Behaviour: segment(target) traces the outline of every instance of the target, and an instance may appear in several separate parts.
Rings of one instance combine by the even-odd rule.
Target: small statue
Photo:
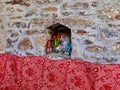
[[[63,43],[65,48],[64,54],[70,55],[71,53],[72,46],[71,43],[72,42],[66,41]]]
[[[52,43],[53,51],[54,52],[56,53],[56,49],[55,51],[56,47],[58,47],[60,43],[60,39],[59,36],[54,35],[52,39]]]
[[[46,54],[48,54],[52,53],[53,47],[52,49],[51,40],[48,40],[46,44]]]

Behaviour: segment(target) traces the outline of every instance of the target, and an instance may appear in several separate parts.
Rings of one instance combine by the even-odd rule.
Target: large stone
[[[23,39],[19,42],[18,49],[23,50],[29,50],[33,49],[32,43],[29,38],[25,38]]]

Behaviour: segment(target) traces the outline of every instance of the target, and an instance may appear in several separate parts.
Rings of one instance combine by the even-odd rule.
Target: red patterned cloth
[[[1,54],[0,57],[0,90],[120,90],[120,65],[103,65],[95,64],[81,60],[78,59],[74,60],[61,60],[55,61],[48,59],[44,57],[38,56],[27,56],[22,57],[10,54]]]

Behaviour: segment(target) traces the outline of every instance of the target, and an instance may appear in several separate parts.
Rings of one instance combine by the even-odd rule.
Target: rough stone
[[[52,4],[56,5],[61,3],[59,2],[62,2],[62,0],[32,0],[35,5],[39,6],[40,5]]]
[[[106,29],[102,29],[101,31],[102,37],[107,38],[118,38],[118,33],[115,31]]]
[[[13,46],[12,44],[12,40],[9,38],[5,40],[7,41],[6,48],[9,48]]]
[[[85,49],[91,52],[96,52],[100,53],[101,52],[105,52],[106,50],[106,48],[104,47],[99,46],[95,45],[91,46],[89,46]]]
[[[18,7],[17,9],[16,7],[16,11],[21,12],[25,11],[23,9]]]
[[[112,47],[114,52],[118,54],[120,54],[120,42],[119,41],[115,43],[114,43]]]
[[[89,7],[89,3],[85,2],[78,2],[74,4],[73,3],[72,8],[75,9],[84,8],[88,8]]]
[[[14,22],[12,25],[12,27],[14,27],[21,28],[19,27],[25,28],[27,26],[26,23],[22,22]]]
[[[39,11],[37,9],[33,9],[29,11],[25,16],[26,17],[34,15],[37,15],[37,11]]]
[[[40,35],[42,36],[38,36],[33,38],[35,45],[40,46],[46,46],[46,43],[48,39],[47,39],[45,35]]]
[[[103,60],[105,60],[107,62],[114,62],[118,61],[118,60],[112,57],[113,58],[108,57],[110,58],[104,57],[103,56]]]
[[[8,35],[8,33],[4,31],[0,31],[0,37],[7,37]]]
[[[11,37],[14,38],[18,37],[19,33],[18,35],[18,32],[13,32],[12,34],[11,32]]]
[[[26,34],[29,35],[39,34],[39,31],[37,30],[28,30],[27,29]]]
[[[18,49],[21,50],[29,50],[33,49],[32,43],[29,38],[25,38],[23,39],[19,42]]]
[[[14,16],[10,17],[11,20],[20,19],[23,17],[21,16]]]
[[[87,38],[84,42],[86,43],[84,44],[93,44],[93,41],[92,41],[88,39]]]
[[[87,31],[83,30],[77,30],[77,34],[82,35],[88,34],[87,33]]]
[[[96,0],[97,1],[93,1],[92,4],[93,7],[97,7],[98,5],[98,1]]]
[[[57,8],[56,7],[46,7],[41,10],[49,12],[53,12],[57,11]]]
[[[120,14],[119,16],[120,11],[116,9],[112,8],[103,8],[103,9],[99,11],[99,15],[98,16],[102,19],[106,19],[104,20],[110,19],[115,20],[113,19],[118,19],[119,21],[120,17]]]
[[[4,48],[3,41],[1,39],[0,42],[0,53]]]
[[[5,3],[10,4],[14,4],[12,5],[17,4],[24,5],[28,7],[29,5],[30,7],[29,0],[12,0]]]
[[[66,12],[62,12],[62,15],[67,16],[69,16],[73,14],[73,12],[69,12],[65,11]]]

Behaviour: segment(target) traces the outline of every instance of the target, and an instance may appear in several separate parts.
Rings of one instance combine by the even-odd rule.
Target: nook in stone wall
[[[47,35],[48,39],[46,43],[46,55],[58,56],[64,58],[70,58],[72,49],[71,33],[71,29],[61,24],[57,23],[51,26],[47,27]]]

